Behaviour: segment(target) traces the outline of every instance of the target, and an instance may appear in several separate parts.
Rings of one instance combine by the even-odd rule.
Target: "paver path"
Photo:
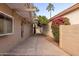
[[[34,56],[39,56],[37,55],[43,56],[47,56],[45,55],[50,56],[57,56],[61,55],[61,56],[65,55],[69,55],[68,54],[64,52],[64,51],[59,48],[54,44],[49,41],[48,41],[46,37],[41,35],[36,35],[34,36],[33,36],[28,39],[27,39],[23,42],[14,48],[10,53],[10,54],[15,55],[25,55],[29,56],[27,55]]]

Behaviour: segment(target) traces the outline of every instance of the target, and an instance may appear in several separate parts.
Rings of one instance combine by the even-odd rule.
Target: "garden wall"
[[[50,26],[52,26],[52,22],[51,20],[48,24],[48,32],[45,34],[47,35],[53,38],[54,38],[52,31],[52,27]]]
[[[60,38],[59,43],[60,47],[71,55],[79,55],[79,24],[75,25],[61,25],[60,28]]]

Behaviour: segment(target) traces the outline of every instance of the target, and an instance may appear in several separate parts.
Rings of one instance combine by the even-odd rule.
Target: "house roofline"
[[[72,6],[66,9],[53,17],[52,16],[49,20],[49,22],[53,20],[52,19],[56,18],[57,17],[62,16],[71,12],[79,8],[79,3],[77,3]]]

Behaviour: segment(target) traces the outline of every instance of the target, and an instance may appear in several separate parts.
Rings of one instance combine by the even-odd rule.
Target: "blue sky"
[[[54,4],[54,8],[55,8],[53,12],[52,10],[52,17],[57,14],[66,9],[73,5],[73,3],[52,3]],[[34,4],[39,10],[39,12],[37,12],[37,15],[41,15],[45,16],[49,19],[50,18],[50,14],[49,13],[46,9],[46,8],[48,5],[48,3],[34,3]]]

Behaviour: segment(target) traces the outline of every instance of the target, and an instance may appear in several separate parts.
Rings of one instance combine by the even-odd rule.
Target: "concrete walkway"
[[[29,56],[27,55],[34,56],[39,56],[37,55],[43,56],[47,56],[45,55],[50,56],[61,56],[68,55],[68,54],[64,52],[64,51],[59,48],[54,44],[49,41],[48,41],[46,36],[38,35],[34,35],[36,36],[33,36],[28,39],[27,39],[23,42],[14,48],[10,53],[10,55],[24,55],[22,56],[26,55]]]

